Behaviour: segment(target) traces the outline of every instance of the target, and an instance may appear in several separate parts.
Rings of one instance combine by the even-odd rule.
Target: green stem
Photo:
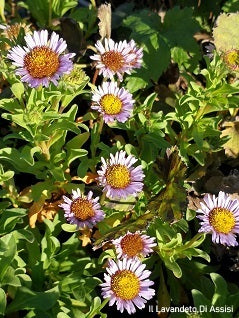
[[[202,238],[200,237],[206,234],[203,233],[197,233],[190,241],[183,246],[183,249],[186,249],[193,245],[193,243],[199,239],[200,238]]]
[[[97,7],[96,4],[95,0],[90,0],[91,3],[93,8],[96,8]]]
[[[48,15],[49,13],[48,17],[48,21],[49,27],[51,26],[52,22],[52,0],[49,0],[49,8]]]
[[[99,120],[98,124],[98,128],[96,134],[96,138],[93,145],[92,146],[91,155],[92,153],[92,158],[95,158],[96,150],[98,145],[100,141],[100,137],[103,127],[104,122],[103,117],[101,114]]]
[[[106,193],[104,192],[103,192],[100,199],[100,205],[103,205],[106,197]]]
[[[94,310],[91,314],[90,313],[88,317],[87,315],[87,318],[91,318],[95,317],[95,315],[99,314],[101,310],[105,307],[105,305],[109,302],[110,298],[106,298],[101,304],[101,305]]]

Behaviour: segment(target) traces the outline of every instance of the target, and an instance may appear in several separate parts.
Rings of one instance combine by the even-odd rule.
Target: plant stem
[[[187,249],[188,248],[192,245],[193,245],[194,242],[198,240],[201,236],[206,235],[203,233],[199,233],[201,232],[198,233],[187,243],[183,246],[183,249]]]
[[[99,314],[99,313],[105,306],[108,302],[109,302],[110,298],[106,298],[101,304],[101,305],[94,310],[91,314],[90,313],[88,317],[87,315],[87,318],[91,318],[95,317],[95,315]]]
[[[92,82],[93,85],[95,85],[99,72],[98,68],[97,70],[96,68]]]
[[[48,17],[48,21],[49,27],[51,26],[52,22],[52,0],[49,0],[49,8],[48,15],[49,13]]]
[[[100,199],[100,205],[103,205],[106,197],[106,193],[104,192],[103,192]]]

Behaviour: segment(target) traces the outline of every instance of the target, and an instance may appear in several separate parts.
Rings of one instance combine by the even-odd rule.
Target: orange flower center
[[[109,51],[104,53],[103,53],[101,57],[102,62],[104,63],[106,67],[107,67],[111,70],[115,72],[119,71],[123,66],[124,64],[124,59],[121,53],[116,51]]]
[[[109,185],[113,188],[119,189],[123,189],[127,187],[129,184],[131,180],[130,176],[130,172],[128,168],[126,166],[118,164],[116,164],[109,167],[106,172],[106,180]]]
[[[234,216],[232,212],[224,208],[217,207],[217,208],[212,209],[209,214],[209,222],[216,232],[227,234],[232,230],[236,223],[235,217]]]
[[[89,200],[81,198],[77,198],[79,199],[74,200],[71,205],[71,212],[73,212],[76,218],[81,221],[84,221],[94,216],[95,214],[92,203]]]
[[[40,46],[42,47],[36,47],[31,50],[24,58],[24,66],[32,77],[41,79],[41,78],[53,76],[52,75],[58,70],[59,66],[59,58],[58,54],[49,48],[45,46]]]
[[[100,104],[105,113],[105,114],[110,115],[115,115],[119,113],[120,113],[122,107],[122,103],[119,97],[116,96],[112,94],[107,94],[103,96],[100,101]]]
[[[5,32],[8,38],[12,40],[17,38],[20,32],[22,25],[18,23],[11,25],[5,29]]]
[[[142,239],[140,235],[138,234],[127,234],[121,241],[121,243],[120,243],[123,253],[130,257],[133,257],[139,254],[143,251],[143,247],[144,247]]]
[[[130,300],[135,298],[139,293],[140,287],[140,283],[139,279],[134,273],[129,270],[118,270],[111,278],[111,288],[113,292],[114,292],[116,296],[124,300]]]

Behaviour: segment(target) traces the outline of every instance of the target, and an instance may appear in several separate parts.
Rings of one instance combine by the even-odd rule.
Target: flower
[[[120,152],[116,152],[115,157],[110,153],[110,159],[106,161],[104,158],[101,158],[102,164],[102,170],[97,171],[99,184],[103,186],[103,191],[106,191],[106,196],[114,198],[125,198],[130,195],[136,196],[140,192],[142,191],[143,185],[142,179],[143,181],[144,176],[141,165],[136,167],[132,167],[137,160],[133,155],[126,156],[126,152],[121,150]]]
[[[31,33],[29,25],[24,24],[26,23],[19,22],[21,23],[15,23],[11,25],[4,25],[0,24],[0,29],[4,30],[1,33],[7,38],[12,41],[17,39],[20,33],[21,29],[23,29],[26,34],[26,32]]]
[[[212,242],[219,243],[230,246],[234,246],[238,245],[235,235],[237,233],[239,233],[239,201],[236,199],[232,200],[229,195],[221,191],[220,191],[217,198],[214,194],[212,197],[208,194],[204,196],[204,202],[201,202],[201,209],[197,210],[197,213],[200,213],[202,215],[197,216],[201,221],[200,225],[201,225],[199,232],[212,233]]]
[[[106,123],[116,120],[120,122],[125,122],[130,116],[133,106],[134,100],[132,99],[132,95],[128,91],[123,88],[119,88],[116,82],[104,82],[102,86],[98,86],[98,89],[94,89],[94,95],[91,97],[94,103],[91,108],[98,111],[103,114],[103,118]]]
[[[224,53],[223,58],[228,67],[229,68],[234,71],[238,71],[239,69],[239,50],[237,49],[233,49]]]
[[[134,40],[131,40],[129,43],[129,47],[130,45],[131,49],[130,53],[133,54],[131,53],[135,54],[135,56],[134,60],[130,61],[132,62],[130,63],[132,68],[140,68],[142,66],[143,50],[142,48],[138,48]]]
[[[112,40],[106,38],[103,47],[103,44],[98,40],[95,46],[99,52],[99,54],[95,54],[92,56],[90,56],[91,59],[96,61],[96,66],[99,70],[99,75],[103,74],[104,77],[108,78],[112,78],[116,74],[121,81],[123,72],[130,74],[132,68],[131,64],[135,59],[135,52],[129,53],[132,51],[132,47],[124,40],[117,43]]]
[[[154,284],[151,280],[147,279],[151,273],[149,270],[145,270],[146,265],[141,263],[138,259],[128,259],[124,258],[123,260],[118,260],[117,263],[112,260],[109,260],[109,267],[105,269],[107,270],[108,274],[104,274],[105,282],[101,284],[102,288],[102,294],[103,298],[110,298],[109,306],[112,306],[116,301],[117,309],[122,313],[126,309],[129,314],[137,312],[135,306],[141,309],[145,307],[145,303],[155,295],[154,289],[148,287]]]
[[[78,228],[84,228],[86,227],[91,228],[104,218],[104,213],[101,209],[99,202],[98,204],[99,197],[92,198],[94,192],[90,191],[87,196],[82,195],[80,189],[75,190],[77,191],[72,190],[72,199],[67,198],[69,197],[63,196],[63,198],[65,203],[60,204],[59,206],[64,209],[65,213],[64,215],[67,220],[70,224],[76,224]]]
[[[81,66],[76,64],[74,64],[73,68],[69,73],[64,75],[62,79],[62,83],[64,86],[65,84],[67,88],[71,87],[77,89],[88,82],[89,78],[83,70]]]
[[[18,45],[12,48],[6,56],[13,61],[13,65],[17,66],[16,74],[21,76],[21,80],[28,83],[30,87],[37,87],[41,85],[47,87],[51,81],[56,85],[59,78],[64,74],[68,74],[73,68],[73,64],[70,59],[75,55],[74,53],[62,54],[67,48],[66,42],[61,37],[59,40],[59,35],[54,32],[51,35],[50,40],[48,40],[48,30],[44,30],[40,31],[34,31],[33,35],[28,34],[24,37],[27,46],[22,47]]]
[[[156,246],[155,239],[154,237],[152,238],[146,235],[141,235],[139,230],[134,233],[132,233],[128,231],[124,236],[119,237],[119,238],[112,241],[116,248],[116,251],[118,255],[118,258],[124,257],[128,258],[132,258],[141,255],[145,257],[149,255],[149,254],[153,252],[152,247]]]

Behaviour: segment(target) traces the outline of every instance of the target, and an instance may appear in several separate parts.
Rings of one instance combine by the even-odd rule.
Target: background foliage
[[[125,124],[116,122],[104,127],[101,133],[98,114],[90,110],[92,82],[94,72],[89,58],[98,35],[97,2],[80,4],[76,1],[48,0],[20,1],[0,1],[0,18],[3,23],[12,24],[23,20],[34,29],[46,28],[60,33],[67,42],[69,51],[76,53],[75,67],[72,73],[61,80],[58,87],[52,85],[48,88],[32,89],[21,83],[6,57],[9,47],[23,43],[24,30],[12,41],[1,32],[0,133],[0,210],[0,313],[3,317],[102,318],[120,315],[101,301],[99,285],[102,281],[107,259],[115,257],[115,252],[109,241],[129,231],[144,230],[150,235],[158,238],[155,253],[144,261],[152,273],[157,295],[154,301],[160,306],[200,305],[233,306],[234,313],[207,313],[204,317],[238,317],[239,299],[238,272],[238,249],[221,247],[211,244],[211,238],[197,233],[199,226],[195,216],[200,194],[205,192],[216,193],[220,190],[238,194],[238,105],[239,95],[238,74],[225,64],[219,48],[209,54],[203,48],[203,41],[213,41],[213,29],[220,13],[233,13],[239,10],[238,1],[146,1],[112,2],[112,38],[117,41],[133,39],[144,48],[143,67],[124,79],[123,85],[133,94],[136,101],[133,115]],[[93,190],[96,195],[102,194],[95,179],[100,158],[122,149],[140,159],[146,176],[144,191],[137,200],[131,198],[117,202],[107,199],[104,203],[105,218],[94,231],[76,231],[76,227],[65,223],[63,213],[58,206],[62,201],[62,195],[79,188],[83,191]],[[186,313],[170,315],[170,317],[189,317]],[[230,38],[239,50],[237,36]],[[223,25],[216,32],[223,35]],[[92,251],[92,245],[99,248]]]

